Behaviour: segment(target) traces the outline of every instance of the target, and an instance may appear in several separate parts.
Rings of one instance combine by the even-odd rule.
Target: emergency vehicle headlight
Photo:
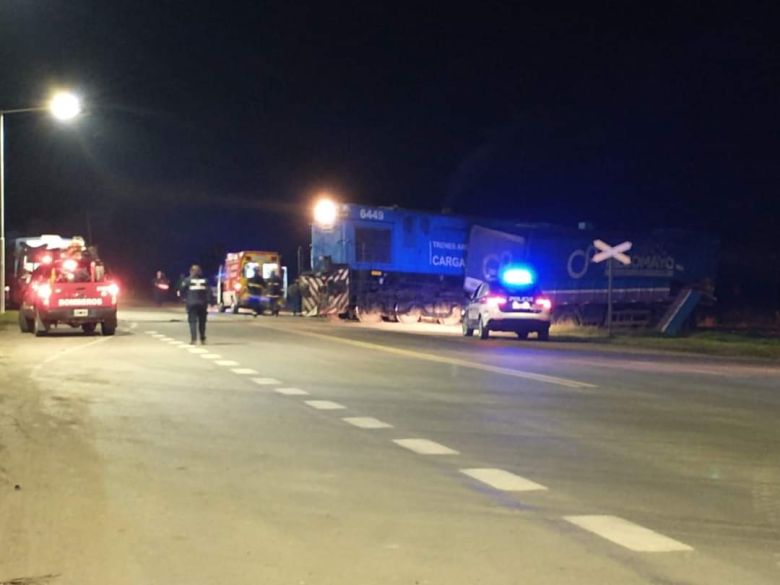
[[[323,227],[331,227],[335,224],[338,214],[338,209],[336,203],[329,199],[321,199],[314,205],[314,222]]]
[[[535,283],[536,276],[533,270],[527,266],[513,266],[505,269],[500,275],[500,279],[503,284],[507,286],[529,286]]]
[[[34,288],[37,294],[41,299],[48,300],[52,294],[52,290],[50,285],[46,283],[43,283]]]
[[[52,255],[48,254],[42,256],[40,260],[42,264],[46,265],[50,265],[52,263],[53,259]]]
[[[62,262],[62,266],[63,270],[71,272],[75,271],[78,267],[78,264],[76,260],[72,259],[67,259]]]

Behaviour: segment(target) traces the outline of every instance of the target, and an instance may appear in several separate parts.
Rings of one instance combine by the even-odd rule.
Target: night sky
[[[578,3],[575,9],[540,8],[540,3],[264,2],[28,0],[0,0],[0,109],[37,105],[58,85],[77,89],[88,111],[67,128],[40,114],[6,118],[7,235],[45,232],[89,234],[124,278],[150,275],[159,265],[176,274],[197,259],[212,268],[226,249],[257,248],[281,249],[293,266],[296,246],[306,246],[310,202],[319,189],[327,189],[344,201],[501,216],[563,224],[584,220],[609,228],[687,227],[706,230],[724,241],[724,256],[740,263],[742,286],[758,286],[762,278],[778,279],[780,63],[772,3],[663,3],[651,2]]]

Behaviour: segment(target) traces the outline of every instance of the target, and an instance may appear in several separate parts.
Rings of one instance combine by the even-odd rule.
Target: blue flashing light
[[[510,266],[503,270],[500,275],[500,281],[506,286],[528,286],[533,285],[536,279],[536,276],[534,272],[530,267],[524,266]]]

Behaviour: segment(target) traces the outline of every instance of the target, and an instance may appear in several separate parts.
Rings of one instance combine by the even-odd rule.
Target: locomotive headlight
[[[322,227],[328,228],[334,225],[338,216],[338,209],[336,203],[330,199],[322,198],[314,205],[314,219],[315,223]]]

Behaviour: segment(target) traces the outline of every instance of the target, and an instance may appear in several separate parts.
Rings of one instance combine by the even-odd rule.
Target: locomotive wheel
[[[396,318],[399,323],[406,324],[414,324],[420,321],[422,314],[422,309],[418,306],[414,305],[405,311],[396,311]]]
[[[382,317],[382,313],[377,306],[368,306],[366,307],[357,307],[355,311],[356,316],[359,322],[364,323],[377,323],[381,321]]]

